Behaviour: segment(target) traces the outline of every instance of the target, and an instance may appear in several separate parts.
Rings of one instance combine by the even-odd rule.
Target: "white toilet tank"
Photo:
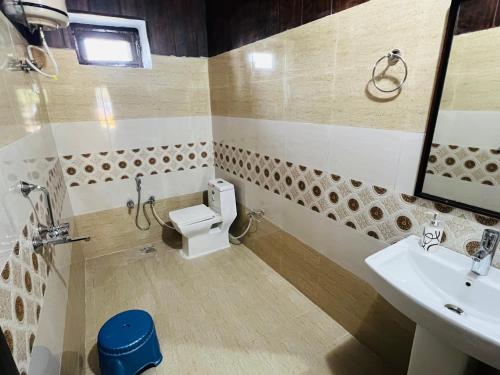
[[[213,211],[217,213],[221,216],[223,220],[233,220],[236,216],[236,207],[235,192],[234,185],[222,179],[219,178],[209,181],[208,192],[208,196],[209,206]]]

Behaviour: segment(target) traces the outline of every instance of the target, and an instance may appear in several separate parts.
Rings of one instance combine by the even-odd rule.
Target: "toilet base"
[[[190,238],[183,236],[182,240],[183,246],[181,253],[182,256],[187,259],[192,259],[207,255],[230,247],[229,238],[228,233],[220,233],[203,235]]]

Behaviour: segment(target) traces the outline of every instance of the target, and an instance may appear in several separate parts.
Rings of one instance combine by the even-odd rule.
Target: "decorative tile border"
[[[75,187],[88,184],[92,184],[133,178],[137,175],[155,175],[177,171],[206,167],[213,165],[213,148],[210,142],[193,143],[172,145],[168,146],[155,146],[139,149],[108,151],[75,155],[67,155],[62,157],[62,164],[68,186]]]
[[[427,173],[438,175],[470,182],[474,182],[494,186],[500,185],[500,149],[483,149],[475,147],[467,147],[452,145],[433,144],[431,150],[427,167]]]
[[[33,228],[39,224],[48,224],[48,214],[43,194],[39,194],[36,199],[32,198],[33,208],[18,238],[13,247],[12,253],[0,274],[0,325],[20,374],[27,374],[33,346],[37,332],[39,319],[47,289],[47,282],[51,270],[50,265],[55,255],[53,246],[48,246],[40,253],[34,253],[31,242]],[[51,195],[55,220],[61,220],[64,199],[66,191],[61,165],[58,158],[26,159],[23,163],[28,165],[28,176],[30,182],[37,183],[47,187]],[[13,171],[10,177],[17,178]],[[44,182],[42,176],[49,176]]]
[[[423,226],[431,220],[430,212],[438,211],[442,214],[445,224],[445,246],[463,253],[473,252],[477,247],[483,229],[487,226],[500,228],[499,220],[478,215],[472,213],[404,194],[399,194],[383,187],[370,185],[362,182],[271,157],[230,145],[214,142],[214,150],[215,166],[242,179],[252,183],[303,206],[373,237],[392,244],[411,234],[420,234]]]

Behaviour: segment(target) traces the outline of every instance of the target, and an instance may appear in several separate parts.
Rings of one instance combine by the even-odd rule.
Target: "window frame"
[[[152,69],[152,59],[147,30],[146,21],[142,19],[134,18],[115,17],[81,12],[77,13],[69,13],[70,23],[71,28],[75,24],[89,25],[94,27],[134,29],[138,31],[140,48],[141,49],[142,65],[143,69]],[[100,64],[94,64],[92,61],[92,65],[101,66],[110,66],[112,65]]]
[[[141,49],[139,31],[134,28],[125,27],[105,26],[86,24],[74,23],[71,26],[73,36],[75,40],[75,47],[79,62],[84,65],[92,65],[118,67],[122,67],[143,68],[142,53]],[[126,62],[115,60],[108,60],[98,61],[89,59],[84,42],[86,38],[93,36],[100,39],[116,40],[128,42],[131,48],[132,57],[132,61]]]

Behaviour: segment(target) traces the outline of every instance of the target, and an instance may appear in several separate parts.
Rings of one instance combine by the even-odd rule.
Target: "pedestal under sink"
[[[466,368],[469,356],[476,358],[496,368],[500,368],[500,270],[492,268],[487,276],[478,276],[471,273],[471,258],[440,246],[432,252],[427,252],[419,246],[419,237],[411,236],[369,257],[365,260],[371,269],[370,281],[373,287],[389,302],[417,324],[408,374],[414,375],[427,374],[461,374]]]

